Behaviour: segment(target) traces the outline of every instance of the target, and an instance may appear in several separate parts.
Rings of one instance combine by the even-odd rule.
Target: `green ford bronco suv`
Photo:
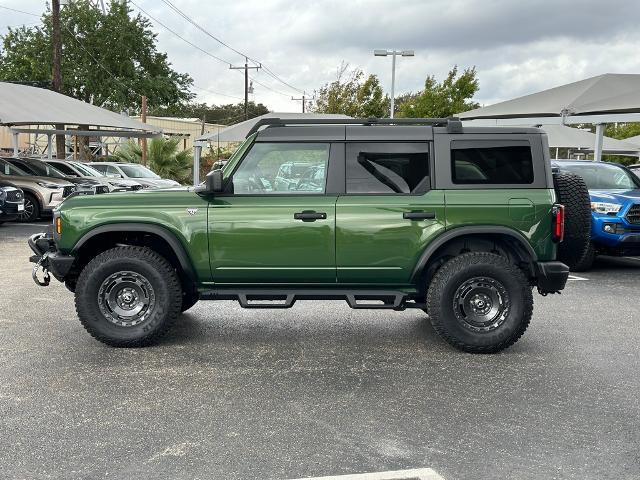
[[[34,279],[41,284],[49,284],[49,272],[75,294],[76,311],[87,332],[108,345],[123,347],[143,346],[158,340],[184,312],[200,300],[236,300],[245,308],[290,308],[298,300],[344,299],[351,308],[401,310],[413,308],[425,310],[436,331],[451,345],[467,352],[496,352],[514,344],[525,331],[532,316],[534,286],[543,295],[564,289],[570,269],[556,258],[558,244],[564,238],[564,210],[554,185],[545,133],[535,128],[493,128],[463,127],[458,119],[260,120],[222,170],[212,170],[203,186],[69,198],[55,211],[51,231],[30,237]],[[45,281],[37,277],[39,267],[44,269]]]

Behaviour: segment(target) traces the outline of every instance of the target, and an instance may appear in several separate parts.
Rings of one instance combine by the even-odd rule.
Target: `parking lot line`
[[[421,469],[415,469],[392,471],[342,475],[336,476],[311,477],[296,479],[293,480],[446,480],[430,468],[423,468]]]
[[[581,277],[574,275],[569,275],[568,280],[579,281],[587,281],[590,279],[582,277]]]

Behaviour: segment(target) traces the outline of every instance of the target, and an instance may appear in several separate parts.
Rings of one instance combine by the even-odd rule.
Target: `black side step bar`
[[[406,293],[397,291],[379,290],[349,290],[312,289],[296,290],[262,289],[215,289],[202,292],[199,297],[203,300],[237,300],[242,308],[291,308],[299,300],[345,300],[352,309],[382,309],[403,310],[407,308],[424,308],[424,304],[412,301]]]

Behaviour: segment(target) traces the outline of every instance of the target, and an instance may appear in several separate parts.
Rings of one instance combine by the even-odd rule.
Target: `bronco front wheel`
[[[149,248],[128,246],[111,249],[103,252],[86,265],[78,278],[75,290],[76,309],[81,322],[89,333],[103,343],[118,347],[134,347],[145,346],[153,343],[169,330],[179,314],[182,303],[182,290],[176,273],[168,261]]]
[[[444,264],[435,275],[427,292],[427,309],[432,325],[442,338],[458,349],[473,353],[493,353],[504,349],[516,342],[528,327],[532,315],[533,303],[531,288],[521,270],[503,257],[492,253],[480,252],[470,252],[455,257]]]

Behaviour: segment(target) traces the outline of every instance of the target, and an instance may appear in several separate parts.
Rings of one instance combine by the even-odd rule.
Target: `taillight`
[[[564,238],[565,226],[565,207],[559,204],[555,204],[552,208],[552,238],[554,242],[558,243],[562,242]]]

